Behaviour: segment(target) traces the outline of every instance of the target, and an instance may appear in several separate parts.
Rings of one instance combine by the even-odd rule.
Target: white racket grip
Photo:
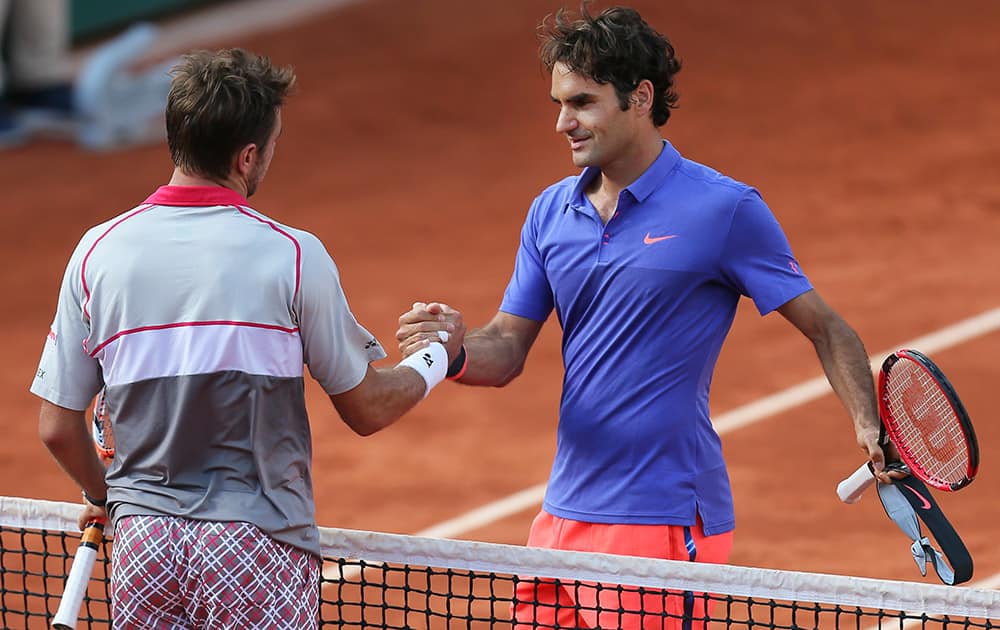
[[[75,630],[78,620],[82,603],[85,596],[96,559],[98,548],[103,535],[103,525],[97,525],[91,524],[85,529],[71,567],[57,611],[52,620],[52,628],[56,630]]]
[[[851,475],[839,483],[837,487],[837,492],[838,496],[842,502],[850,504],[856,503],[868,488],[876,483],[876,479],[872,473],[867,462],[862,465]]]

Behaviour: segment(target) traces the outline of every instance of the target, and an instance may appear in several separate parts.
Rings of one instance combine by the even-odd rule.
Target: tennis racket
[[[51,622],[54,630],[74,630],[76,626],[100,545],[103,539],[104,521],[90,521],[85,527],[71,566],[57,611]],[[92,418],[92,436],[95,449],[105,465],[109,465],[114,456],[114,441],[106,399],[106,389],[102,389],[95,400]]]
[[[106,399],[106,389],[102,389],[98,395],[94,405],[92,424],[92,433],[95,449],[106,465],[109,465],[114,456],[115,444]]]
[[[104,523],[99,521],[92,521],[85,526],[80,544],[77,549],[56,614],[52,621],[52,628],[56,630],[75,630],[83,601],[85,596],[99,547],[103,539]]]
[[[891,441],[898,451],[904,465],[897,468],[911,473],[932,487],[946,491],[957,491],[972,482],[978,472],[979,454],[976,437],[969,417],[954,388],[938,367],[926,356],[916,350],[902,349],[885,358],[878,376],[877,394],[881,421],[880,443],[884,448]],[[868,462],[837,486],[837,494],[844,503],[855,503],[869,487],[877,482]]]

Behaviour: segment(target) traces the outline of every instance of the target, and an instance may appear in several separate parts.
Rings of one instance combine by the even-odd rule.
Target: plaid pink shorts
[[[128,516],[118,522],[113,543],[111,587],[113,628],[169,629],[188,628],[221,629],[252,628],[313,629],[318,623],[320,561],[318,557],[273,539],[252,524],[240,522],[213,522],[161,516]]]

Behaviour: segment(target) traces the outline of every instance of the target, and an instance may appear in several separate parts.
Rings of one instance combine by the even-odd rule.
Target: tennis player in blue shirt
[[[709,416],[709,389],[715,364],[742,295],[751,298],[762,315],[776,310],[813,342],[828,379],[852,418],[858,443],[885,481],[884,455],[877,441],[879,422],[867,353],[855,332],[822,300],[803,273],[777,220],[755,189],[681,156],[660,134],[678,98],[672,87],[680,66],[671,44],[630,8],[611,8],[594,17],[584,7],[579,17],[560,12],[544,23],[541,60],[551,73],[551,98],[559,107],[556,131],[567,138],[573,161],[583,172],[552,185],[533,201],[523,227],[514,271],[497,314],[486,326],[466,333],[461,313],[447,304],[418,302],[400,318],[399,349],[406,356],[437,339],[437,330],[449,331],[449,346],[465,343],[448,376],[467,385],[503,386],[519,375],[541,327],[554,308],[563,331],[562,348],[565,368],[556,453],[542,509],[531,527],[528,545],[716,563],[728,562],[735,523],[731,491],[720,442]],[[705,607],[696,598],[587,588],[564,589],[554,583],[520,584],[515,597],[515,627],[680,627],[678,619],[704,617]]]

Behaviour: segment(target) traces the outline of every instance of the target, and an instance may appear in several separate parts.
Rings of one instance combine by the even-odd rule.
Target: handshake
[[[409,311],[400,316],[396,337],[403,360],[399,363],[417,371],[427,383],[425,397],[433,387],[445,379],[457,380],[465,373],[467,356],[464,345],[466,328],[461,312],[439,302],[415,302]]]

